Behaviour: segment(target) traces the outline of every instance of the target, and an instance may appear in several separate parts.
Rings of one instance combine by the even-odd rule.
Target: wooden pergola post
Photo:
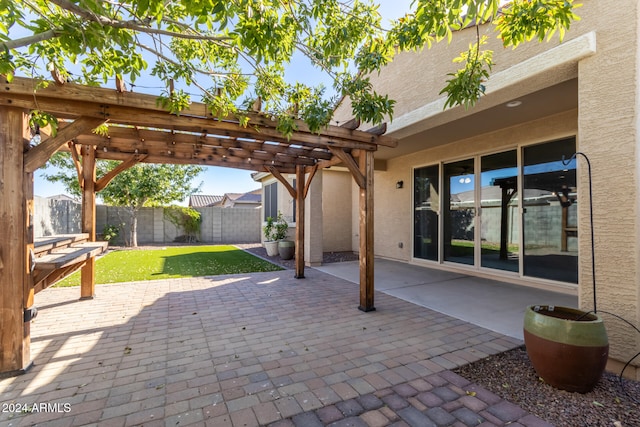
[[[318,170],[317,166],[311,167],[309,171],[309,177],[305,180],[306,167],[302,165],[296,165],[296,188],[294,188],[278,170],[277,168],[271,166],[264,168],[270,173],[287,189],[292,198],[296,200],[296,222],[295,245],[295,278],[304,278],[305,259],[305,202],[310,186],[312,180]]]
[[[295,278],[305,278],[304,273],[305,263],[304,259],[305,221],[305,201],[306,197],[305,186],[305,170],[304,166],[298,165],[296,168],[296,189],[295,193],[296,197],[296,225],[295,248]]]
[[[33,174],[24,172],[24,153],[28,148],[30,137],[27,111],[19,108],[0,107],[0,189],[2,194],[0,201],[0,376],[11,375],[26,372],[31,365],[30,344],[30,309],[33,303],[33,290],[31,276],[31,256],[33,249]]]
[[[95,226],[96,206],[96,197],[95,193],[96,173],[95,147],[86,145],[82,149],[82,232],[89,234],[89,241],[95,242],[96,238]],[[81,300],[89,299],[93,299],[95,295],[95,258],[91,256],[81,270]]]
[[[359,187],[359,225],[360,243],[359,252],[360,274],[360,304],[359,309],[366,312],[375,310],[374,301],[374,202],[373,196],[374,174],[374,152],[362,150],[359,156],[359,169],[364,178],[364,184]]]
[[[33,79],[0,77],[3,85],[0,112],[0,374],[24,372],[30,365],[30,322],[36,311],[32,308],[34,292],[45,288],[75,270],[82,262],[81,299],[93,299],[95,292],[95,256],[105,248],[95,244],[70,265],[42,262],[43,255],[34,263],[33,202],[33,172],[44,164],[57,150],[70,150],[83,188],[82,213],[82,230],[95,242],[95,192],[105,187],[117,174],[139,162],[163,164],[191,164],[271,171],[284,185],[297,202],[296,277],[304,278],[305,199],[316,170],[343,163],[349,170],[360,188],[360,269],[361,273],[360,310],[373,311],[373,152],[380,146],[397,147],[397,138],[384,136],[387,127],[382,125],[366,131],[358,130],[360,123],[356,120],[337,126],[327,125],[320,132],[312,131],[303,121],[295,120],[296,130],[292,135],[284,136],[270,115],[257,111],[240,120],[234,116],[216,118],[204,103],[191,103],[188,114],[180,115],[167,112],[154,95],[128,93],[118,84],[118,91],[69,83],[40,87]],[[58,134],[48,136],[35,147],[30,147],[29,110],[45,111],[59,119]],[[95,159],[122,161],[119,166],[96,182]],[[109,125],[108,136],[91,131],[107,121]],[[296,190],[281,175],[294,173],[297,177]]]

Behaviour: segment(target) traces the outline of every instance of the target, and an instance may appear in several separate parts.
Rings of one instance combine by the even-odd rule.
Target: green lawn
[[[188,277],[272,271],[282,270],[281,268],[232,246],[177,246],[154,250],[119,250],[110,252],[96,261],[96,284]],[[79,271],[54,285],[63,287],[80,285],[80,275]]]

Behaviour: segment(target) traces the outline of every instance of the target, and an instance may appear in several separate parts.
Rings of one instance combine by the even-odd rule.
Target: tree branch
[[[52,29],[47,31],[29,36],[13,40],[9,40],[4,42],[0,42],[0,44],[4,49],[9,50],[15,49],[37,43],[43,41],[52,39],[60,36],[62,32],[60,29]]]
[[[180,63],[166,56],[160,52],[154,49],[149,46],[139,43],[138,44],[142,49],[146,50],[159,58],[172,64],[179,67],[186,67],[186,63]],[[210,76],[214,76],[224,78],[228,78],[228,74],[233,74],[231,73],[226,74],[222,73],[216,73],[210,72],[194,67],[188,67],[192,70],[197,73]]]
[[[128,29],[149,34],[165,35],[172,37],[189,39],[193,40],[220,41],[231,40],[231,37],[225,36],[209,36],[191,33],[193,34],[178,33],[154,28],[138,24],[134,21],[121,21],[102,16],[97,15],[72,3],[67,0],[50,0],[51,2],[81,18],[107,26],[114,28]]]

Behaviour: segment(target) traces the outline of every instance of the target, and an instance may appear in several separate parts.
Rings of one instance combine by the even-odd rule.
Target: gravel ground
[[[267,256],[266,251],[262,245],[258,244],[237,244],[236,246],[265,259],[286,269],[290,269],[295,270],[295,259],[289,260],[283,260],[278,256],[271,257]],[[324,264],[336,262],[355,261],[359,259],[358,254],[351,252],[325,252],[323,255],[323,262]]]
[[[640,427],[640,382],[623,379],[621,383],[617,375],[606,372],[593,391],[584,394],[567,392],[553,388],[539,379],[530,363],[524,346],[510,351],[498,354],[462,367],[454,371],[463,377],[522,407],[522,408],[556,426],[563,427]]]

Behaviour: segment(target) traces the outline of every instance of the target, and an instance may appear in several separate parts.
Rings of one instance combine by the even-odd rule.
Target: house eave
[[[575,77],[570,69],[574,67],[580,61],[596,53],[596,34],[594,30],[581,36],[563,43],[558,46],[512,66],[505,70],[492,75],[486,84],[486,93],[470,111],[461,106],[445,109],[446,97],[439,98],[393,120],[388,126],[387,134],[400,139],[428,129],[437,126],[459,119],[471,113],[476,113],[502,104],[511,99],[513,92],[505,89],[517,87],[532,87],[531,81],[538,79],[540,88],[547,87]],[[555,76],[556,81],[550,80],[550,76]],[[558,72],[558,70],[570,70],[563,72]]]

